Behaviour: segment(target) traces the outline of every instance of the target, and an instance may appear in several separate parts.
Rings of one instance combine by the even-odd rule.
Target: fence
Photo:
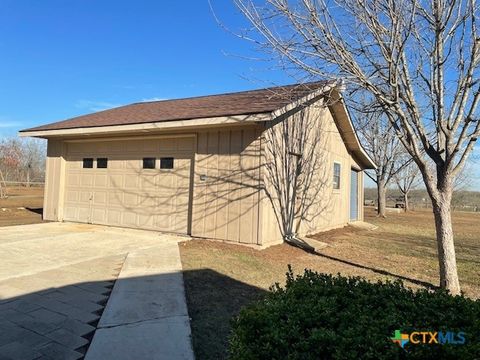
[[[26,186],[24,187],[31,186],[44,186],[44,182],[38,182],[32,181],[28,182],[24,181],[23,182],[19,181],[5,181],[1,183],[8,187],[9,186],[16,186],[14,185],[21,186]]]

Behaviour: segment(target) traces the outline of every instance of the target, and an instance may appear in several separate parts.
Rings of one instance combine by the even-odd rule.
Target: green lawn
[[[220,359],[226,357],[231,318],[236,315],[241,307],[262,296],[274,282],[284,282],[287,265],[291,264],[295,272],[302,272],[306,268],[321,272],[348,275],[363,276],[371,280],[402,278],[407,285],[414,287],[434,287],[438,285],[438,267],[432,214],[425,211],[389,215],[386,219],[375,217],[372,209],[367,209],[365,220],[378,226],[375,231],[361,230],[350,227],[319,234],[315,237],[331,245],[322,250],[320,255],[309,254],[285,244],[272,247],[261,251],[242,246],[205,240],[193,240],[180,245],[189,312],[192,322],[193,343],[197,359]],[[454,213],[454,228],[459,272],[462,288],[469,297],[480,298],[480,275],[479,270],[480,256],[480,213]]]

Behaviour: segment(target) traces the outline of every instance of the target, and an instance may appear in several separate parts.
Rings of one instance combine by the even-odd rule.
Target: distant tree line
[[[23,182],[28,186],[32,182],[43,182],[45,177],[46,142],[45,140],[29,138],[30,139],[10,138],[0,139],[0,181],[10,182],[8,181]]]
[[[480,191],[456,190],[453,194],[451,208],[454,211],[467,211],[480,212]],[[428,192],[424,189],[412,189],[409,194],[410,209],[412,210],[424,208],[432,208],[431,200],[428,196]],[[386,198],[386,202],[388,206],[394,207],[397,202],[397,199],[401,199],[403,195],[400,189],[395,186],[393,186],[388,189],[388,194]],[[377,188],[365,188],[365,205],[376,205]]]

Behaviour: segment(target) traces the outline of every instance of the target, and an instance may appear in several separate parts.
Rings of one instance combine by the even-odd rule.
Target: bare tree
[[[388,186],[390,182],[399,171],[412,160],[404,157],[405,151],[402,145],[395,134],[390,123],[382,111],[370,111],[363,109],[356,111],[355,121],[359,135],[366,150],[378,167],[371,173],[367,171],[364,173],[375,182],[377,189],[377,216],[386,217],[386,195]]]
[[[398,138],[418,166],[432,202],[436,228],[440,275],[440,285],[454,294],[460,294],[450,207],[454,179],[461,170],[470,154],[480,134],[480,122],[478,116],[478,104],[480,100],[479,66],[480,60],[479,7],[476,0],[439,1],[401,0],[395,1],[373,0],[301,0],[294,2],[286,0],[266,0],[263,4],[252,0],[234,0],[239,9],[252,24],[252,36],[246,32],[241,36],[256,43],[264,50],[272,50],[284,67],[325,79],[341,78],[369,93],[383,108]]]
[[[0,143],[0,170],[4,176],[5,180],[17,180],[21,175],[22,149],[21,142],[17,139],[3,139]]]
[[[43,181],[45,172],[46,142],[40,139],[24,139],[13,138],[9,139],[4,139],[0,141],[0,170],[6,181],[14,181],[25,182],[29,187],[31,180],[39,181]]]
[[[44,140],[32,138],[23,139],[21,144],[22,152],[22,160],[21,165],[23,169],[24,174],[24,180],[29,188],[31,181],[43,181],[45,172],[46,144]]]
[[[399,190],[402,193],[404,205],[404,211],[406,212],[410,210],[409,199],[409,195],[410,191],[416,188],[419,184],[421,175],[418,167],[414,162],[409,162],[408,165],[404,166],[394,177]]]
[[[278,117],[265,132],[264,139],[265,166],[264,187],[266,194],[272,205],[284,240],[291,243],[297,241],[296,236],[303,222],[310,222],[313,215],[318,213],[320,207],[325,206],[323,193],[327,185],[325,166],[325,135],[323,123],[323,111],[327,111],[324,103],[320,100],[319,105],[301,106],[295,114],[287,113]]]

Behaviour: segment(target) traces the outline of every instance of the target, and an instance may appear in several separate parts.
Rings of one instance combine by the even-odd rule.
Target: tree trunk
[[[377,180],[377,216],[386,217],[386,187],[384,182],[380,180]]]
[[[404,192],[406,193],[403,193],[404,201],[404,211],[407,212],[410,210],[409,203],[409,201],[408,192]]]
[[[439,199],[432,199],[433,210],[434,214],[436,230],[437,243],[440,274],[440,286],[450,291],[452,295],[460,294],[460,287],[457,270],[453,231],[451,217],[451,190],[439,194]]]

